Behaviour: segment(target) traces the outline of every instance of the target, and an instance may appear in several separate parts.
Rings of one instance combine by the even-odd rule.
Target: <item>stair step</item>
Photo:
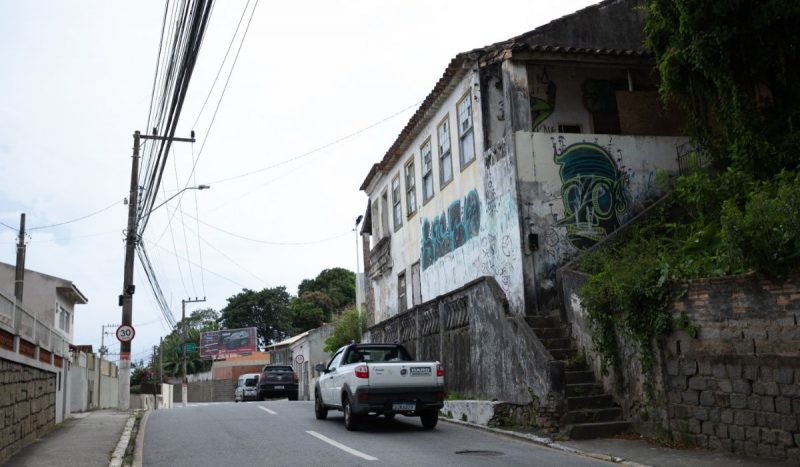
[[[604,393],[604,389],[602,384],[592,382],[588,383],[568,384],[566,386],[566,393],[567,397],[587,396],[592,395],[600,395]]]
[[[544,346],[549,349],[569,348],[571,344],[570,338],[566,337],[559,337],[557,338],[547,338],[541,339]]]
[[[560,317],[556,315],[552,315],[548,316],[526,316],[525,320],[531,328],[544,328],[561,326],[563,324]]]
[[[577,350],[573,348],[563,348],[559,349],[549,349],[550,353],[555,360],[568,360],[577,354]]]
[[[600,395],[591,395],[585,396],[567,397],[567,407],[568,411],[572,411],[579,410],[597,408],[610,408],[615,406],[611,395],[607,394],[602,394]]]
[[[577,371],[565,371],[565,381],[567,385],[571,384],[590,383],[595,382],[595,378],[593,372],[589,370],[581,370]]]
[[[568,327],[563,325],[553,327],[534,327],[532,328],[535,334],[541,339],[555,338],[568,337]]]
[[[612,408],[591,409],[579,410],[567,412],[564,419],[564,423],[568,424],[591,423],[613,421],[619,421],[622,416],[622,409],[619,407],[610,407]]]
[[[630,429],[630,423],[625,421],[611,421],[609,422],[582,423],[567,426],[565,431],[571,439],[575,440],[610,437],[624,432]]]

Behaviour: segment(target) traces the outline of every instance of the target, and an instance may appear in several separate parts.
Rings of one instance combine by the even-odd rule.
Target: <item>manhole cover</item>
[[[460,450],[455,452],[455,454],[463,455],[482,456],[500,456],[505,454],[499,451],[485,450]]]

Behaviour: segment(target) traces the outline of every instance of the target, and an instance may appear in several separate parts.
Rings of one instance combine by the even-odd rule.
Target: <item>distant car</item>
[[[242,374],[239,378],[235,389],[234,400],[236,402],[251,400],[258,400],[258,383],[260,375],[259,373]]]
[[[275,365],[271,364],[264,367],[258,381],[258,399],[263,400],[279,397],[288,397],[289,400],[298,400],[298,378],[292,367],[288,365]]]

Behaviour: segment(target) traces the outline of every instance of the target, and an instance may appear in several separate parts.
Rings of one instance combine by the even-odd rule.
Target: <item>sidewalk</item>
[[[642,440],[610,439],[599,439],[575,441],[557,441],[527,432],[496,428],[441,417],[440,421],[467,426],[530,441],[556,449],[598,459],[630,466],[675,467],[689,466],[694,467],[787,467],[800,465],[797,459],[788,460],[760,459],[741,456],[723,452],[697,449],[679,449],[657,446]]]
[[[50,467],[54,466],[75,467],[108,467],[112,453],[116,447],[125,425],[132,414],[113,410],[98,410],[90,412],[73,414],[60,426],[55,428],[1,464],[4,467]]]

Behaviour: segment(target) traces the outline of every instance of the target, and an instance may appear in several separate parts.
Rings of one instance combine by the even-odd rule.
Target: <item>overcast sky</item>
[[[168,162],[158,203],[187,183],[193,158],[199,159],[194,184],[211,184],[211,190],[189,191],[155,212],[144,236],[163,289],[177,321],[183,298],[206,297],[207,303],[187,306],[187,311],[206,306],[221,310],[229,297],[243,290],[284,285],[294,294],[300,281],[331,267],[356,268],[355,218],[365,212],[367,197],[358,189],[372,164],[379,161],[456,53],[507,39],[596,2],[583,0],[551,2],[524,0],[431,0],[259,2],[222,100],[220,92],[241,39],[241,32],[206,107],[200,112],[247,3],[241,0],[224,0],[215,5],[176,135],[185,137],[194,128],[198,142],[176,144]],[[0,0],[0,222],[18,227],[20,213],[26,213],[29,232],[26,268],[72,280],[90,301],[75,308],[75,344],[101,345],[101,325],[119,323],[126,219],[133,132],[146,126],[164,7],[164,2],[53,1],[43,2]],[[137,334],[132,346],[133,360],[147,358],[154,343],[169,332],[137,263],[133,321]],[[15,263],[15,231],[0,225],[0,262]],[[51,228],[35,229],[97,213],[86,219]],[[113,335],[105,337],[113,353],[120,349]],[[182,210],[168,219],[180,198]],[[298,159],[275,168],[261,170],[292,158]],[[246,19],[256,2],[249,2]]]

